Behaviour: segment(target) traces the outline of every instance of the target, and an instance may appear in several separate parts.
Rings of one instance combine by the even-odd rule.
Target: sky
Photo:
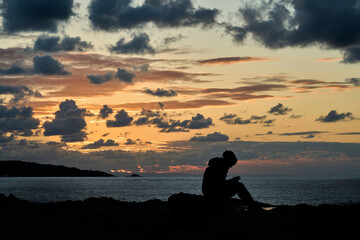
[[[234,174],[360,174],[360,0],[354,0],[282,0],[262,1],[232,0],[133,0],[1,0],[0,12],[0,160],[21,160],[99,170],[119,174],[140,173],[144,174],[171,173],[202,174],[209,159],[219,156],[227,149],[234,151],[240,161],[230,172]]]

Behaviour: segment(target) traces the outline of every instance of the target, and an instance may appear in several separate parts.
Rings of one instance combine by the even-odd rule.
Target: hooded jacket
[[[210,160],[209,159],[208,166],[210,167],[207,167],[204,173],[202,185],[202,191],[205,197],[209,196],[210,197],[215,196],[221,193],[224,189],[226,178],[229,168],[228,163],[227,165],[224,159],[225,158],[219,158],[217,157]]]

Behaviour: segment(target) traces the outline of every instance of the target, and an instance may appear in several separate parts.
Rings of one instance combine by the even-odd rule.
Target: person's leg
[[[243,183],[239,182],[236,185],[237,193],[241,200],[245,202],[243,203],[249,204],[254,203],[254,200],[249,192]]]

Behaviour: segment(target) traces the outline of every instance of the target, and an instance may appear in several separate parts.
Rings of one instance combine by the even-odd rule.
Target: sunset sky
[[[231,173],[248,174],[360,174],[360,0],[275,0],[271,1],[237,0],[48,0],[2,0],[0,7],[0,160],[13,159],[78,167],[84,169],[95,169],[116,173],[181,173],[202,174],[208,160],[221,154],[226,149],[233,150],[240,160]]]

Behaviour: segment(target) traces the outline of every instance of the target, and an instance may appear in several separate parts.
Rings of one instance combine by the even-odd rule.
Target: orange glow
[[[317,62],[328,62],[339,61],[343,59],[344,58],[339,58],[341,57],[337,58],[325,58],[314,60]]]
[[[154,173],[179,173],[196,174],[202,174],[204,171],[205,167],[201,166],[185,165],[181,165],[177,166],[171,166],[167,167],[170,169],[167,171],[157,171]]]

